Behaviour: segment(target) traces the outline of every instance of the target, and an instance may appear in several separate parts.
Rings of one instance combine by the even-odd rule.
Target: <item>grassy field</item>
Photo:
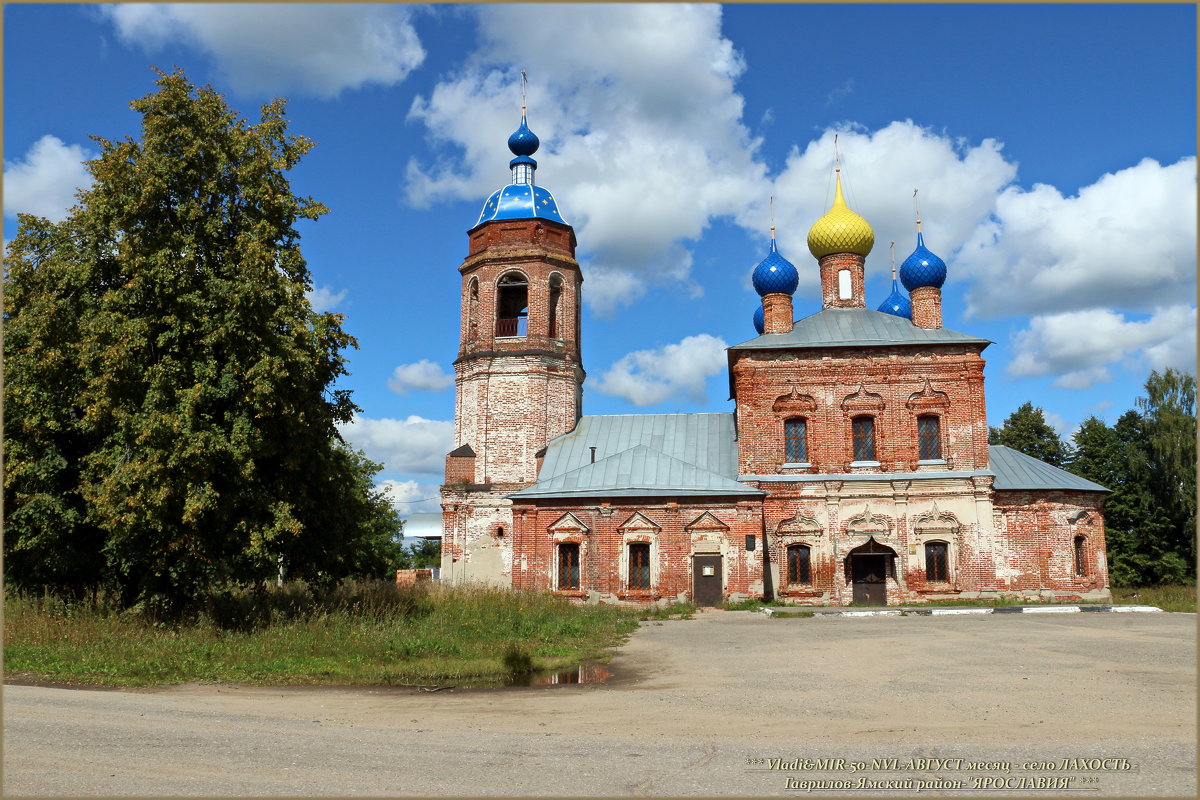
[[[4,609],[4,662],[6,674],[56,682],[114,686],[168,685],[194,681],[250,684],[425,685],[503,676],[567,666],[603,655],[606,649],[621,642],[637,625],[638,613],[606,606],[579,607],[553,595],[482,588],[434,587],[400,590],[388,584],[360,584],[321,594],[296,585],[258,595],[228,595],[211,604],[202,617],[185,625],[156,624],[91,603],[9,594]]]

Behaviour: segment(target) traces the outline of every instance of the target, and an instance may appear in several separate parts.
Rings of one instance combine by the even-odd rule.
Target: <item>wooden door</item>
[[[887,556],[879,554],[859,554],[853,556],[852,570],[853,590],[853,603],[865,605],[886,605],[886,578]]]
[[[693,557],[693,601],[697,607],[709,607],[714,606],[722,600],[722,559],[721,555],[703,556],[698,556]]]

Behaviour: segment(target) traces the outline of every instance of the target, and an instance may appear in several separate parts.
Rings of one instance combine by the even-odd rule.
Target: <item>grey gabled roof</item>
[[[1008,447],[999,445],[989,445],[989,467],[995,473],[994,490],[1068,490],[1109,492],[1109,489]]]
[[[986,347],[992,341],[943,328],[929,329],[918,327],[909,320],[885,313],[865,308],[844,309],[832,308],[823,310],[795,322],[792,332],[781,334],[765,334],[749,341],[730,347],[729,351],[744,350],[812,347],[841,347],[883,345],[963,344],[976,344]]]
[[[573,431],[550,441],[536,484],[511,495],[514,499],[527,498],[597,496],[614,497],[630,496],[763,494],[737,481],[737,453],[733,415],[728,413],[704,413],[700,414],[655,414],[582,417]],[[591,447],[596,447],[596,462],[592,463]]]

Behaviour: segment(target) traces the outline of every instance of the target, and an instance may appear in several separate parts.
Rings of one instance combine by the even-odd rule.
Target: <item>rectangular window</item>
[[[850,271],[842,269],[838,273],[838,287],[839,299],[851,299],[852,295],[852,284]]]
[[[853,420],[853,437],[854,461],[875,461],[874,419],[870,417],[858,417]]]
[[[919,459],[924,460],[941,460],[940,441],[940,422],[938,416],[918,416]]]
[[[564,543],[559,545],[558,552],[558,589],[580,589],[580,582],[579,556],[580,557],[579,545],[575,543]]]
[[[926,579],[929,581],[948,582],[948,545],[943,542],[930,542],[925,544],[926,566]]]
[[[633,589],[650,589],[650,543],[630,543],[629,548],[629,587]]]
[[[1087,572],[1085,553],[1085,537],[1081,536],[1077,536],[1074,540],[1074,549],[1075,575],[1079,577],[1086,576]]]
[[[808,461],[807,450],[807,438],[806,421],[802,419],[789,419],[784,422],[785,430],[785,461],[791,463],[800,463]]]
[[[806,545],[795,545],[788,548],[787,552],[788,560],[788,583],[793,584],[811,584],[811,549]]]

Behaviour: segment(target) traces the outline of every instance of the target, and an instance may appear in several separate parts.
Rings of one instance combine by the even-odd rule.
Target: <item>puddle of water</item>
[[[614,674],[603,665],[583,663],[569,668],[550,671],[541,671],[528,674],[511,676],[504,685],[513,686],[543,686],[563,684],[577,684],[602,683]]]
[[[541,670],[526,674],[517,674],[491,679],[466,679],[453,681],[453,688],[494,688],[517,687],[534,687],[570,684],[582,684],[601,683],[614,675],[604,664],[586,662],[571,667],[555,670]]]

